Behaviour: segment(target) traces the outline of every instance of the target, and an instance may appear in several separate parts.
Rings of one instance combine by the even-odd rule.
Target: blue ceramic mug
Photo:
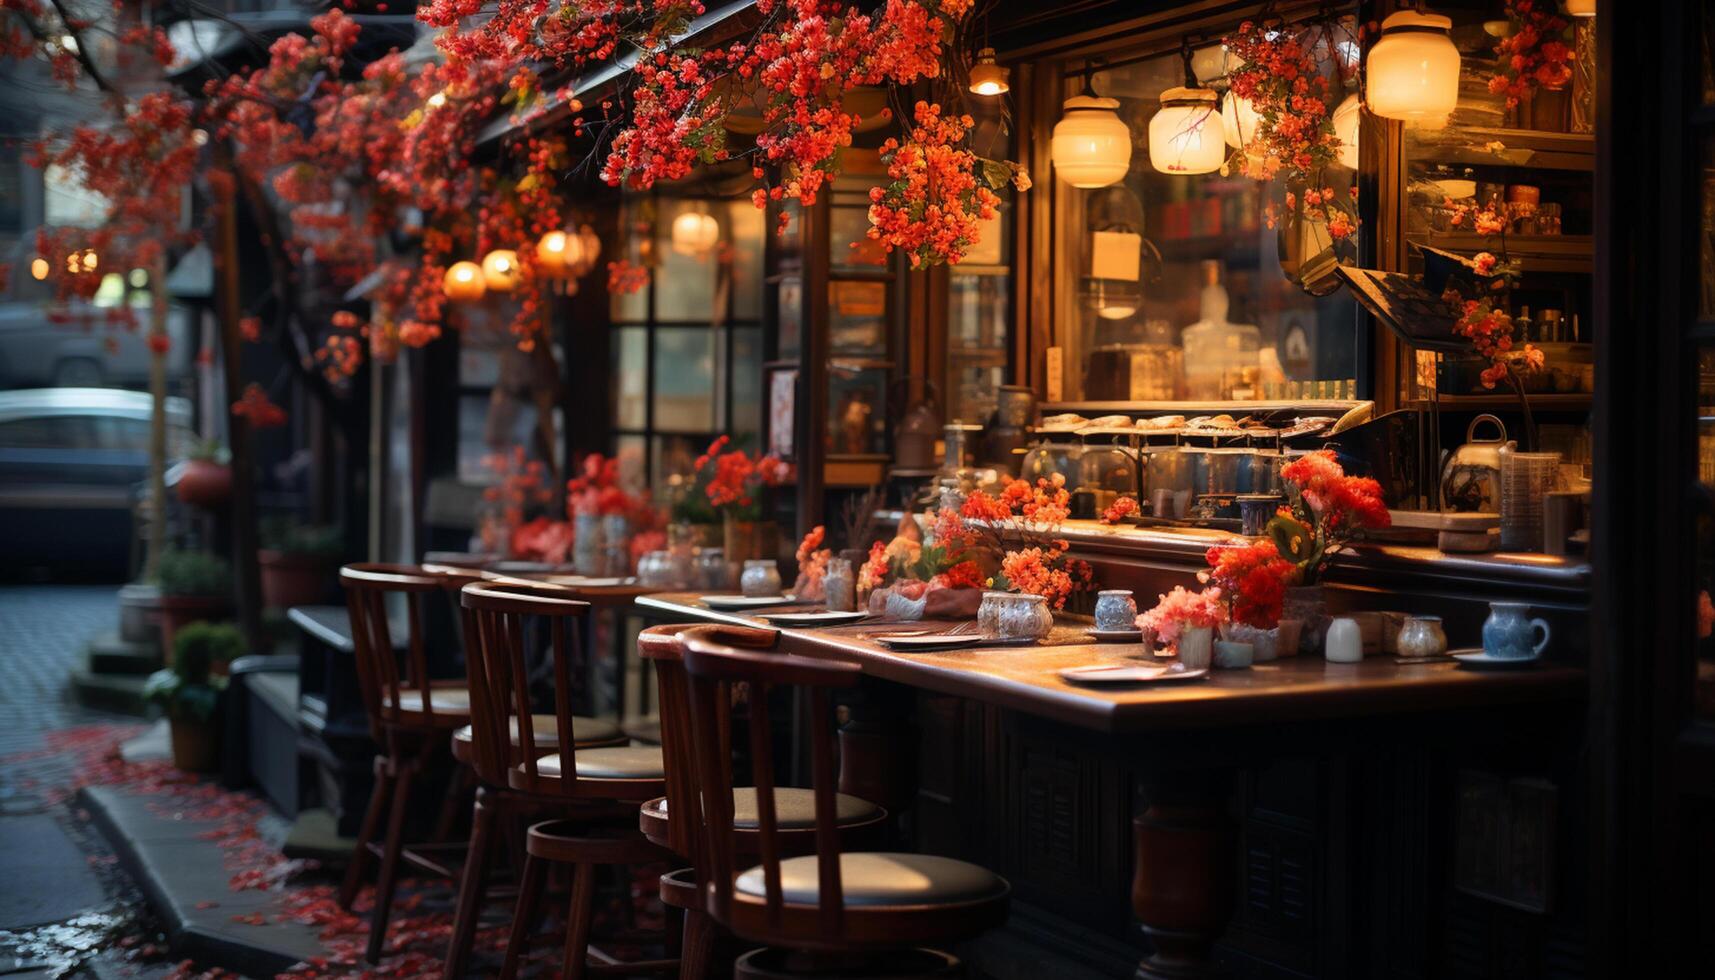
[[[1488,656],[1498,659],[1532,659],[1540,655],[1550,638],[1550,628],[1542,618],[1527,618],[1529,605],[1521,602],[1492,602],[1490,615],[1482,627],[1483,649]]]

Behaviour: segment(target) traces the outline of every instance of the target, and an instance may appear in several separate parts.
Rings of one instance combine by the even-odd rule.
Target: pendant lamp
[[[1092,69],[1086,68],[1084,92],[1064,100],[1062,117],[1053,129],[1051,137],[1051,156],[1056,174],[1072,186],[1086,189],[1104,187],[1122,180],[1130,171],[1132,140],[1129,128],[1116,112],[1120,103],[1115,99],[1096,96],[1091,85]]]
[[[1448,17],[1404,9],[1385,18],[1380,38],[1368,55],[1365,101],[1372,112],[1422,128],[1443,127],[1459,101],[1460,55],[1450,36],[1452,23]]]

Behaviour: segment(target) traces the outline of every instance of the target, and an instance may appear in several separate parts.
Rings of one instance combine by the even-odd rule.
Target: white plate
[[[1114,683],[1125,684],[1189,681],[1205,677],[1209,669],[1183,670],[1176,666],[1146,665],[1127,665],[1123,664],[1066,668],[1058,672],[1061,678],[1070,682],[1090,684]]]
[[[1449,651],[1449,655],[1460,664],[1477,669],[1492,669],[1501,670],[1525,668],[1533,665],[1540,659],[1540,655],[1534,655],[1528,658],[1496,658],[1479,648]]]
[[[795,601],[790,597],[781,595],[765,596],[747,596],[727,594],[698,596],[699,601],[710,608],[720,610],[738,610],[791,604]]]
[[[828,610],[830,611],[772,613],[761,614],[757,617],[778,625],[800,625],[804,626],[825,625],[833,625],[856,622],[867,618],[869,614],[865,612]]]
[[[1100,642],[1108,643],[1125,642],[1136,642],[1141,643],[1142,637],[1142,630],[1099,630],[1094,628],[1085,630],[1085,634]]]
[[[971,634],[961,635],[929,634],[907,635],[883,635],[872,638],[891,649],[903,651],[926,651],[956,649],[978,645],[985,642],[980,635]]]
[[[570,587],[610,587],[628,584],[632,579],[616,577],[587,577],[575,575],[547,575],[539,580]]]

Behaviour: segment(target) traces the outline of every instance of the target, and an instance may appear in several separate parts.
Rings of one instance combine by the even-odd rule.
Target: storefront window
[[[1347,293],[1328,282],[1329,296],[1314,297],[1299,286],[1305,264],[1331,256],[1334,246],[1323,225],[1294,219],[1283,207],[1291,188],[1280,181],[1265,184],[1236,174],[1169,175],[1157,172],[1150,163],[1148,131],[1164,90],[1185,84],[1182,57],[1176,53],[1127,62],[1092,73],[1093,90],[1120,102],[1118,113],[1133,137],[1130,171],[1114,185],[1088,190],[1055,181],[1058,281],[1067,285],[1057,300],[1063,346],[1063,392],[1072,400],[1217,400],[1293,397],[1293,392],[1346,393],[1355,377],[1356,306]],[[1350,212],[1354,171],[1335,164],[1323,176]],[[1076,95],[1085,85],[1081,70],[1065,80],[1063,96]],[[1220,75],[1221,55],[1214,52],[1212,74]],[[1225,82],[1213,76],[1203,83],[1219,88]]]
[[[685,470],[716,434],[727,432],[739,439],[755,437],[759,419],[756,394],[761,362],[761,312],[764,215],[746,199],[705,198],[641,195],[627,198],[621,210],[619,255],[649,273],[647,283],[634,292],[613,294],[611,301],[614,416],[617,430],[616,447],[627,483],[660,489]]]

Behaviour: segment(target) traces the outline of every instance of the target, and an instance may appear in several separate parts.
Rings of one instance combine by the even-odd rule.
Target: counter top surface
[[[932,691],[964,697],[1090,729],[1117,733],[1277,722],[1292,722],[1575,699],[1583,693],[1584,671],[1550,664],[1506,672],[1477,672],[1446,662],[1406,665],[1387,657],[1368,658],[1361,664],[1330,664],[1317,657],[1291,657],[1241,670],[1216,670],[1200,682],[1095,686],[1066,683],[1057,672],[1068,667],[1140,661],[1140,645],[1073,642],[1031,647],[975,647],[936,653],[893,652],[870,638],[870,634],[908,628],[918,624],[858,624],[847,627],[780,630],[783,648],[802,654],[856,661],[872,676]],[[672,617],[766,627],[764,620],[710,609],[689,593],[663,593],[638,598],[638,605]],[[1077,632],[1059,626],[1052,641]]]

